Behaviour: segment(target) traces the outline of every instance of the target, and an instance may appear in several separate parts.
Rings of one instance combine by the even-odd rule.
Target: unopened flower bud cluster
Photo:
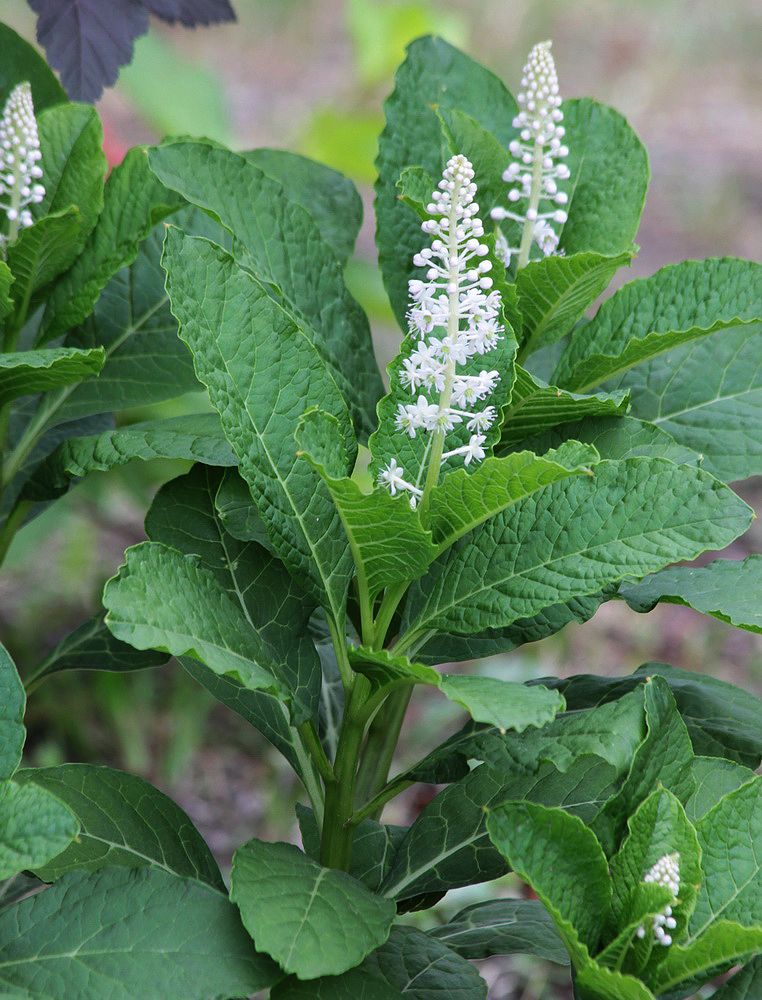
[[[521,79],[522,89],[517,98],[520,110],[513,122],[521,137],[510,142],[509,151],[513,160],[503,174],[503,180],[509,184],[508,200],[516,209],[497,207],[490,212],[495,222],[509,219],[522,225],[531,224],[533,241],[545,256],[555,253],[560,239],[553,224],[564,224],[568,218],[564,207],[568,200],[567,194],[559,190],[558,181],[569,180],[570,170],[562,161],[570,153],[563,140],[565,134],[557,74],[551,51],[551,41],[536,44],[531,51]],[[503,237],[501,248],[507,264],[518,248],[510,247]],[[535,164],[541,164],[539,176],[535,174]]]
[[[411,336],[416,338],[416,347],[405,360],[399,376],[401,384],[410,391],[412,402],[397,405],[396,428],[414,439],[419,433],[446,433],[463,423],[471,434],[467,444],[442,453],[442,461],[461,456],[465,465],[484,459],[486,432],[498,417],[494,406],[478,406],[492,394],[500,378],[498,371],[486,369],[472,375],[457,371],[477,355],[487,355],[497,346],[503,331],[499,321],[501,295],[494,289],[483,225],[479,218],[473,167],[463,155],[452,156],[426,210],[434,217],[422,223],[422,230],[434,240],[412,259],[415,266],[425,268],[425,278],[409,281],[410,305],[408,316]],[[419,485],[405,481],[403,469],[394,458],[379,474],[379,481],[393,493],[409,491],[413,505],[422,493]]]
[[[653,883],[668,889],[677,900],[679,892],[680,882],[679,853],[674,853],[661,857],[642,878],[645,883]],[[653,934],[656,942],[664,946],[672,945],[672,938],[669,932],[676,928],[676,921],[672,914],[672,906],[667,906],[661,913],[656,915],[653,920]],[[637,932],[638,938],[643,939],[647,933],[645,927],[640,927]]]
[[[0,124],[0,206],[14,230],[32,225],[33,219],[29,206],[41,203],[45,194],[45,188],[37,182],[42,177],[41,156],[37,125],[35,118],[30,84],[22,83],[15,87],[7,101]]]

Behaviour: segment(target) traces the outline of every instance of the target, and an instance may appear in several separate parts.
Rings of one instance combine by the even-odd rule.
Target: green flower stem
[[[528,214],[534,215],[538,208],[542,192],[542,169],[544,153],[544,146],[535,138],[533,163],[532,182],[528,207]],[[529,262],[535,223],[534,219],[527,218],[524,223],[517,264],[517,270],[524,268]]]
[[[356,826],[366,818],[379,816],[385,804],[413,785],[415,781],[394,779],[389,782],[369,801],[352,815],[348,821],[348,826]]]
[[[305,747],[309,753],[321,777],[326,785],[336,781],[336,776],[312,723],[308,721],[297,727]]]
[[[392,692],[370,726],[357,783],[357,799],[361,801],[371,799],[385,786],[413,689],[412,685]],[[378,813],[375,808],[372,813]]]
[[[334,765],[335,780],[326,786],[325,810],[320,853],[321,863],[327,867],[348,871],[350,865],[354,830],[348,823],[354,809],[354,795],[358,761],[365,729],[361,711],[370,689],[370,685],[366,678],[356,675],[344,717]]]

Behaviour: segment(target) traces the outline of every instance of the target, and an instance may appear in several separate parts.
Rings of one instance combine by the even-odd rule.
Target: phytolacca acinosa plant
[[[466,465],[484,458],[485,433],[498,417],[494,406],[485,405],[501,377],[497,371],[485,369],[473,374],[458,371],[477,355],[487,355],[496,347],[504,330],[500,324],[501,297],[488,273],[492,268],[475,198],[476,189],[472,164],[461,154],[451,157],[427,210],[434,217],[423,222],[422,231],[435,237],[430,247],[422,249],[413,259],[415,266],[427,268],[425,278],[409,281],[411,305],[408,314],[411,336],[417,338],[417,348],[404,360],[399,381],[409,389],[414,402],[397,405],[396,428],[414,438],[420,433],[431,435],[428,460],[422,468],[418,483],[405,480],[403,467],[393,458],[380,473],[378,479],[393,493],[408,491],[414,506],[427,488],[436,484],[443,461],[461,458]],[[446,434],[463,423],[471,434],[467,443],[445,451]]]
[[[37,182],[42,176],[40,144],[31,91],[30,83],[21,83],[13,89],[6,103],[0,123],[0,208],[8,220],[8,234],[0,237],[0,246],[15,239],[20,228],[31,227],[33,220],[29,205],[41,203],[45,194],[45,188]]]
[[[516,209],[495,207],[490,214],[496,222],[510,220],[522,226],[520,245],[512,248],[501,233],[498,245],[507,266],[514,254],[518,254],[517,267],[522,268],[529,262],[533,242],[546,257],[557,251],[559,236],[553,224],[564,224],[568,216],[563,208],[568,199],[567,193],[558,190],[558,181],[569,180],[570,170],[562,161],[570,152],[562,141],[565,134],[557,74],[551,51],[551,41],[545,41],[533,46],[521,79],[522,89],[517,98],[520,110],[513,122],[521,137],[510,142],[509,151],[514,158],[502,175],[509,185],[508,200]]]

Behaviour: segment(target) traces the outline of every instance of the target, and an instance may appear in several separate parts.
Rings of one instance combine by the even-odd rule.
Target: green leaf
[[[588,957],[588,948],[594,949],[611,904],[611,888],[606,860],[600,845],[591,830],[579,819],[563,810],[526,802],[510,802],[491,810],[487,822],[490,838],[519,876],[530,884],[550,914],[575,965],[583,964]]]
[[[266,148],[259,148],[242,154],[247,161],[281,184],[289,200],[300,205],[313,217],[322,237],[331,247],[338,260],[344,263],[351,255],[362,223],[363,213],[362,199],[351,180],[328,166],[292,152]]]
[[[502,458],[488,457],[471,474],[465,468],[456,469],[432,492],[429,513],[432,530],[439,555],[455,541],[491,517],[505,510],[518,501],[555,481],[579,475],[592,475],[592,468],[598,460],[598,453],[591,447],[568,442],[556,451],[551,451],[539,457],[528,451],[517,452]]]
[[[0,320],[3,320],[9,313],[13,311],[13,301],[9,294],[14,279],[12,274],[5,261],[0,261]]]
[[[413,927],[397,925],[393,927],[387,942],[369,956],[360,967],[338,977],[328,977],[302,984],[290,980],[276,988],[273,993],[273,1000],[385,1000],[440,1000],[451,997],[460,1000],[486,1000],[486,985],[472,965],[439,942]]]
[[[569,965],[568,954],[548,913],[538,900],[501,899],[473,904],[460,911],[445,924],[432,929],[427,933],[463,957],[472,960],[517,953],[530,954],[561,965]]]
[[[255,541],[264,547],[272,550],[272,546],[264,524],[252,499],[252,495],[246,482],[239,474],[237,470],[229,469],[223,476],[215,498],[215,504],[222,523],[226,531],[235,538],[246,541]]]
[[[485,808],[496,806],[508,799],[524,799],[547,805],[559,806],[589,821],[616,788],[616,769],[599,759],[589,756],[578,758],[564,775],[547,763],[530,775],[517,768],[479,766],[464,778],[441,791],[422,811],[397,849],[392,866],[382,886],[383,894],[400,899],[412,898],[422,893],[438,892],[498,878],[506,872],[505,860],[491,843],[487,833]]]
[[[60,671],[75,669],[100,670],[118,672],[149,668],[161,665],[167,661],[168,655],[151,651],[140,651],[131,646],[116,639],[106,627],[102,613],[88,620],[62,639],[33,674],[38,679]]]
[[[635,611],[650,612],[658,603],[680,604],[751,632],[762,633],[762,610],[758,598],[762,588],[762,555],[752,555],[743,560],[717,560],[702,568],[680,567],[666,570],[646,578],[638,584],[621,586],[620,594]]]
[[[203,413],[144,422],[106,431],[98,435],[68,438],[38,469],[25,489],[25,495],[40,499],[59,495],[66,490],[72,481],[83,477],[93,471],[106,471],[134,460],[177,459],[202,462],[208,465],[229,467],[237,465],[237,459],[223,434],[218,415]]]
[[[755,770],[762,759],[762,734],[758,723],[762,712],[762,700],[735,686],[707,675],[678,669],[667,664],[649,663],[641,666],[627,678],[604,678],[592,675],[581,675],[556,683],[571,708],[583,708],[617,698],[639,685],[649,676],[662,676],[668,683],[689,731],[695,753],[734,760]],[[554,684],[551,680],[545,679],[544,684]]]
[[[692,762],[692,771],[696,788],[685,804],[686,815],[694,824],[705,815],[723,797],[754,778],[754,771],[735,762],[715,757],[696,756]]]
[[[554,377],[565,389],[584,391],[651,357],[720,329],[762,320],[762,265],[731,258],[718,258],[701,261],[687,261],[663,268],[650,277],[631,282],[605,302],[592,320],[576,332],[558,363]]]
[[[708,976],[710,972],[720,971],[762,952],[762,926],[743,926],[726,918],[716,922],[697,939],[688,944],[673,945],[654,974],[654,989],[660,994],[702,973]]]
[[[373,895],[362,884],[343,872],[324,868],[290,844],[264,842],[252,840],[237,850],[233,860],[231,899],[239,906],[244,924],[259,948],[272,956],[285,971],[304,979],[314,979],[324,975],[337,975],[356,966],[367,955],[387,939],[397,909],[392,902]]]
[[[70,270],[56,283],[47,301],[39,332],[39,342],[45,343],[63,334],[81,322],[90,314],[107,282],[121,269],[134,261],[141,241],[147,236],[154,224],[181,206],[178,197],[160,184],[149,171],[146,148],[136,147],[129,152],[123,161],[111,174],[105,188],[103,210],[81,254]]]
[[[0,100],[4,102],[15,85],[27,81],[31,84],[34,105],[37,113],[47,106],[68,101],[67,96],[54,74],[38,51],[7,25],[0,23],[0,49],[3,54],[2,65],[0,69]]]
[[[762,987],[762,955],[747,964],[741,971],[737,973],[723,986],[714,994],[714,1000],[754,1000]]]
[[[45,881],[54,881],[71,871],[82,869],[90,871],[116,866],[158,868],[185,878],[196,879],[224,892],[225,885],[210,850],[184,811],[165,795],[142,778],[106,767],[83,764],[66,764],[54,767],[21,770],[15,778],[26,790],[40,789],[64,803],[79,822],[79,837],[52,860],[26,865]]]
[[[679,940],[691,915],[702,880],[701,851],[696,834],[679,800],[665,788],[658,787],[639,806],[627,822],[628,832],[619,850],[610,861],[613,890],[613,918],[620,930],[627,915],[629,897],[656,862],[666,855],[679,854],[680,886],[677,903],[671,903],[677,926],[672,935],[673,940]]]
[[[674,697],[666,681],[659,676],[647,677],[643,690],[647,732],[634,754],[628,774],[618,792],[606,804],[593,824],[599,839],[609,854],[613,853],[627,821],[659,783],[676,796],[679,801],[685,801],[695,789],[691,765],[693,754],[691,740],[684,722],[677,709]]]
[[[64,211],[73,205],[78,209],[80,224],[78,239],[73,243],[77,255],[93,228],[103,207],[104,197],[104,180],[107,170],[107,162],[103,150],[103,129],[97,113],[90,105],[67,103],[44,111],[38,118],[38,122],[44,179],[45,195],[38,211],[40,216]]]
[[[314,346],[253,276],[241,269],[227,253],[208,241],[182,236],[176,229],[169,229],[165,257],[172,308],[181,325],[181,336],[192,350],[198,377],[207,385],[213,405],[218,409],[225,433],[238,455],[240,466],[276,550],[296,578],[341,622],[351,568],[349,549],[327,488],[307,463],[297,458],[294,436],[302,412],[315,404],[339,419],[344,451],[350,458],[354,451],[354,440],[344,400]]]
[[[593,962],[588,962],[579,972],[575,981],[575,988],[581,1000],[654,1000],[654,996],[644,984],[631,976],[600,966]]]
[[[37,291],[57,277],[71,265],[77,256],[80,245],[80,237],[82,225],[78,209],[72,206],[63,211],[51,214],[39,219],[29,227],[21,230],[17,239],[8,248],[8,263],[14,276],[13,295],[18,310],[24,318],[30,302]]]
[[[248,625],[268,646],[273,671],[288,687],[294,697],[296,722],[316,718],[320,694],[321,671],[319,659],[308,633],[309,618],[314,610],[314,603],[287,572],[282,563],[255,543],[240,542],[227,534],[216,511],[215,499],[221,480],[220,471],[197,465],[191,472],[168,483],[157,494],[146,518],[146,531],[150,539],[173,547],[186,555],[198,556],[203,567],[212,574],[246,618]]]
[[[587,395],[572,393],[547,384],[518,365],[510,404],[505,408],[501,444],[502,449],[512,449],[529,437],[558,426],[587,417],[614,416],[622,414],[628,409],[629,397],[628,392],[606,393]]]
[[[4,646],[0,642],[0,780],[10,778],[19,765],[25,740],[25,729],[23,723],[26,701],[24,688],[13,661]]]
[[[553,255],[531,262],[515,275],[523,321],[520,357],[525,358],[540,348],[556,342],[571,330],[587,309],[607,287],[612,277],[620,267],[630,265],[635,252],[627,251],[612,256],[591,252],[576,253],[568,256]],[[575,220],[571,217],[567,226],[574,228]],[[575,207],[576,197],[571,204]]]
[[[289,199],[289,188],[246,158],[230,151],[200,143],[182,141],[151,150],[150,164],[157,177],[192,203],[213,214],[236,239],[236,257],[253,270],[259,282],[271,288],[273,295],[311,340],[352,409],[358,431],[366,436],[375,425],[375,405],[384,388],[375,363],[367,318],[346,287],[343,277],[343,262],[336,258],[316,219],[303,207],[304,191],[294,200]]]
[[[111,868],[95,873],[74,873],[61,879],[56,885],[0,914],[0,988],[7,995],[32,1000],[46,1000],[53,996],[75,997],[79,1000],[135,1000],[217,1000],[247,996],[276,982],[282,975],[267,957],[257,954],[231,903],[220,893],[196,881],[181,878],[156,869]]]
[[[80,350],[71,348],[53,348],[41,350],[35,350],[0,354],[0,406],[20,396],[35,394],[78,383],[97,374],[103,366],[105,358],[103,349]]]
[[[346,467],[346,460],[337,462],[335,457],[341,450],[340,426],[336,418],[319,410],[310,410],[304,414],[296,432],[297,453],[308,462],[325,483],[340,517],[354,559],[360,590],[371,602],[381,590],[390,585],[420,577],[437,554],[430,532],[424,529],[417,511],[413,510],[406,496],[393,497],[383,486],[368,494],[362,492],[357,482],[344,476],[336,477],[331,474],[331,468]]]
[[[478,123],[494,133],[506,147],[513,133],[511,122],[517,111],[515,100],[497,77],[440,38],[424,37],[409,44],[406,59],[397,72],[394,92],[385,103],[386,125],[379,139],[377,166],[376,200],[377,242],[384,283],[394,311],[402,329],[407,329],[405,315],[408,305],[408,281],[414,271],[412,257],[422,246],[420,223],[409,207],[398,200],[397,181],[405,167],[420,166],[438,181],[443,166],[441,128],[437,112],[456,108],[472,116]]]
[[[560,446],[569,440],[588,444],[596,449],[601,459],[613,459],[618,460],[636,457],[655,457],[668,459],[676,464],[701,465],[700,456],[683,445],[679,444],[668,433],[651,423],[628,416],[606,417],[593,416],[558,427],[525,439],[521,442],[522,446],[540,454]]]
[[[631,390],[633,414],[652,421],[681,444],[702,455],[704,468],[726,481],[735,481],[762,474],[762,323],[723,331],[721,335],[708,337],[668,352],[632,369],[613,382],[614,386]]]
[[[17,780],[0,782],[0,879],[9,878],[27,869],[32,870],[44,865],[66,848],[78,834],[79,825],[75,817],[65,804],[45,789],[19,784]]]
[[[762,777],[757,777],[724,797],[698,821],[696,828],[701,849],[704,879],[690,923],[688,936],[683,943],[686,947],[707,933],[712,926],[720,921],[736,921],[747,927],[762,925]]]
[[[221,676],[229,676],[249,689],[263,689],[286,699],[290,696],[284,682],[273,674],[273,657],[269,648],[252,627],[244,611],[197,556],[186,556],[168,546],[149,541],[128,549],[125,562],[118,574],[106,584],[103,601],[107,610],[106,623],[114,636],[141,649],[157,649],[175,656],[187,655],[201,661]]]
[[[649,179],[649,170],[646,150],[625,119],[616,110],[584,97],[563,102],[565,141],[570,153],[566,160],[571,176],[565,187],[569,196],[567,208],[568,219],[561,229],[559,249],[567,255],[588,251],[611,255],[629,251],[637,233]]]
[[[730,490],[706,473],[659,459],[638,458],[619,462],[599,462],[593,476],[564,479],[521,501],[462,539],[432,565],[425,577],[412,585],[405,611],[406,643],[435,629],[469,634],[488,628],[502,628],[556,604],[593,593],[626,576],[642,576],[672,562],[696,557],[703,550],[725,546],[748,527],[751,511]]]

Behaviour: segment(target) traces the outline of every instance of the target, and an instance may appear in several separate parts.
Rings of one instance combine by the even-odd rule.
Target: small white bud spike
[[[521,137],[510,142],[509,153],[514,159],[504,172],[503,178],[510,187],[507,200],[516,209],[494,208],[491,215],[496,222],[510,219],[523,227],[520,247],[509,247],[505,240],[500,244],[507,267],[514,253],[518,253],[518,269],[523,268],[529,261],[533,243],[545,257],[557,251],[559,237],[551,222],[561,225],[567,220],[566,210],[558,207],[567,204],[568,196],[558,190],[558,180],[568,180],[570,173],[565,164],[558,162],[566,157],[570,150],[560,142],[566,132],[561,124],[563,118],[557,75],[549,40],[533,46],[522,76],[522,89],[517,98],[520,110],[513,122]],[[525,203],[522,211],[519,203]]]
[[[0,123],[0,211],[4,212],[9,223],[8,236],[1,239],[12,241],[20,229],[33,224],[33,218],[28,206],[41,203],[45,195],[45,188],[38,182],[42,176],[40,145],[31,92],[30,83],[21,83],[14,88],[7,100]]]
[[[662,856],[643,876],[643,883],[653,883],[668,889],[676,902],[678,897],[680,885],[680,879],[679,852]],[[672,944],[672,938],[669,931],[674,930],[677,925],[676,921],[672,914],[672,906],[668,905],[661,913],[656,915],[653,920],[653,934],[656,942],[666,947]],[[637,937],[642,939],[645,935],[645,928],[641,927],[637,932]]]
[[[409,389],[414,401],[397,405],[396,429],[414,439],[420,432],[434,435],[424,489],[403,479],[404,470],[394,457],[379,473],[378,481],[393,493],[408,491],[414,506],[432,484],[436,484],[442,462],[461,456],[465,465],[483,460],[486,433],[498,417],[494,407],[480,405],[493,393],[500,377],[497,371],[482,370],[477,374],[458,373],[458,368],[494,350],[504,333],[498,317],[503,303],[488,274],[491,269],[482,221],[476,216],[474,169],[462,154],[449,159],[441,182],[433,193],[428,212],[436,217],[423,223],[422,230],[433,237],[432,243],[413,257],[414,265],[426,269],[424,278],[409,281],[411,305],[408,314],[411,336],[415,338],[417,348],[404,360],[399,381]],[[468,443],[444,452],[446,434],[463,422],[472,433]]]

